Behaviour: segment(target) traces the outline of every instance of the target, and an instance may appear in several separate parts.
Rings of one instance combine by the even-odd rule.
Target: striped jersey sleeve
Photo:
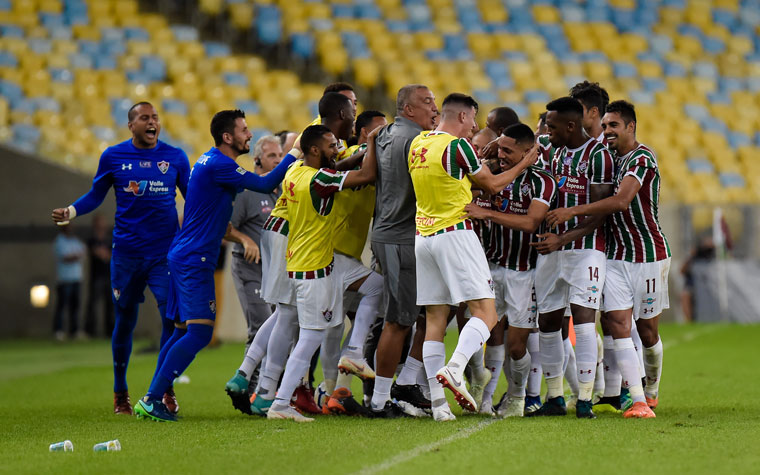
[[[639,182],[642,186],[648,173],[653,173],[656,168],[656,165],[650,156],[644,152],[636,156],[633,160],[629,160],[626,164],[627,168],[623,174],[623,178],[628,175],[635,177]]]
[[[552,157],[554,150],[549,140],[549,135],[541,135],[536,138],[536,140],[538,147],[539,156],[536,165],[547,171],[551,171],[551,165]]]
[[[348,174],[348,172],[329,169],[325,168],[320,168],[312,179],[310,185],[312,193],[317,195],[321,198],[325,199],[342,190],[344,182]]]
[[[614,176],[614,162],[610,153],[609,150],[600,143],[598,143],[594,148],[590,158],[590,184],[613,184]]]
[[[555,199],[557,190],[557,184],[551,175],[541,170],[536,170],[533,176],[532,184],[533,188],[533,200],[537,200],[542,202],[551,207],[552,204]]]
[[[470,175],[476,174],[481,170],[482,166],[477,157],[477,153],[471,143],[465,138],[459,138],[451,141],[442,158],[444,168],[450,176],[456,179],[462,179],[465,174]]]

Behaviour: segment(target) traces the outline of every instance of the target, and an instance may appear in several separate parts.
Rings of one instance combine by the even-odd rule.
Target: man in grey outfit
[[[232,252],[231,270],[236,291],[246,318],[248,333],[246,353],[258,330],[272,312],[271,307],[260,297],[261,287],[262,269],[259,246],[263,224],[269,216],[280,193],[280,189],[275,189],[270,195],[247,190],[237,196],[230,221],[233,228],[232,233],[240,238],[243,244],[235,243]],[[263,175],[272,170],[281,161],[282,151],[279,139],[273,136],[266,136],[259,139],[254,146],[255,173]],[[253,377],[254,385],[257,378]]]
[[[377,153],[376,204],[371,240],[372,251],[380,265],[384,278],[385,322],[376,353],[376,376],[371,408],[376,417],[400,417],[400,409],[390,401],[394,374],[401,358],[405,340],[420,313],[416,303],[416,273],[414,248],[416,200],[408,168],[407,158],[412,140],[424,130],[435,129],[438,113],[433,93],[425,85],[407,85],[400,89],[397,96],[397,114],[393,123],[381,130],[376,140]],[[420,406],[428,405],[416,383],[416,375],[422,367],[421,346],[425,331],[416,337],[403,371],[393,388],[393,397]]]

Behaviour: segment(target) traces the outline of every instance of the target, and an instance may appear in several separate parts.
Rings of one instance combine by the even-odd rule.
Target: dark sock
[[[198,324],[189,324],[185,335],[178,339],[168,350],[161,366],[154,377],[147,394],[148,398],[161,398],[168,388],[171,386],[174,379],[185,371],[200,350],[207,346],[212,337],[214,327],[210,325]]]
[[[132,339],[133,331],[137,322],[138,309],[137,305],[124,308],[117,305],[115,308],[115,323],[114,330],[112,334],[112,350],[114,370],[114,392],[121,392],[128,390],[126,377],[127,369],[132,349]]]

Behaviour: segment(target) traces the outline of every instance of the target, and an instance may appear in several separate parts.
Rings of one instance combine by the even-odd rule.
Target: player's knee
[[[509,346],[509,357],[514,360],[518,360],[523,358],[527,352],[526,344],[522,343],[514,343]]]
[[[358,290],[362,295],[370,297],[374,297],[382,295],[383,289],[383,277],[379,274],[375,272],[371,272],[366,278],[359,288]]]
[[[187,327],[187,336],[189,336],[193,342],[195,347],[197,348],[196,351],[199,351],[210,343],[213,335],[214,326],[203,324],[189,324]]]

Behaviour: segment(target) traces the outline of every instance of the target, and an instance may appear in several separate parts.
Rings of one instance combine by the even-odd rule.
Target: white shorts
[[[536,263],[535,286],[539,314],[543,314],[566,308],[571,304],[598,310],[601,302],[602,290],[605,284],[606,265],[607,261],[605,254],[600,251],[588,249],[581,250],[568,250],[556,251],[546,255],[539,255]]]
[[[313,279],[290,279],[297,296],[297,304],[299,326],[303,329],[315,329],[320,330],[339,325],[343,319],[342,296],[341,288],[334,279],[334,273],[325,277]]]
[[[491,273],[494,284],[495,300],[497,315],[500,317],[506,314],[510,327],[525,328],[533,329],[538,327],[537,318],[537,307],[534,287],[535,275],[535,270],[521,271],[516,271],[491,263]]]
[[[661,314],[662,310],[669,308],[668,278],[670,266],[670,258],[661,261],[646,263],[638,263],[616,260],[607,260],[607,276],[604,291],[604,306],[606,311],[633,309],[633,315],[635,319],[649,319]]]
[[[335,277],[335,281],[341,288],[342,292],[346,292],[349,286],[355,282],[369,275],[372,271],[366,267],[358,260],[335,251],[333,273]]]
[[[478,237],[472,230],[462,229],[425,237],[417,235],[415,241],[417,298],[417,305],[457,305],[462,302],[487,298],[494,298],[493,284],[487,260]]]
[[[264,301],[273,305],[281,303],[291,305],[296,305],[296,294],[288,276],[286,268],[286,262],[287,236],[268,230],[262,230],[261,239],[262,285],[261,296]]]

